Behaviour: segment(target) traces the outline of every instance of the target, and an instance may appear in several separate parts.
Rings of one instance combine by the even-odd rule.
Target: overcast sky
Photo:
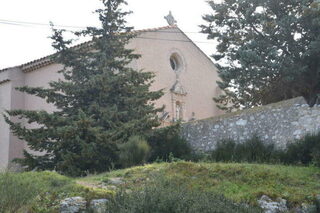
[[[51,40],[47,37],[51,35],[51,29],[47,26],[22,24],[17,22],[26,22],[49,24],[50,20],[56,25],[83,27],[90,26],[98,26],[99,22],[96,15],[91,12],[102,6],[100,0],[0,0],[0,69],[18,65],[47,55],[54,52],[51,46]],[[199,25],[205,23],[200,16],[211,12],[209,5],[203,0],[127,0],[129,4],[128,8],[133,11],[133,14],[127,17],[128,24],[136,29],[141,29],[159,27],[168,25],[166,21],[163,17],[171,10],[175,18],[178,22],[178,26],[208,55],[213,53],[215,45],[210,41],[206,40],[206,35],[196,33],[200,31]],[[70,30],[75,30],[78,28],[66,28]],[[12,21],[18,21],[13,24]]]

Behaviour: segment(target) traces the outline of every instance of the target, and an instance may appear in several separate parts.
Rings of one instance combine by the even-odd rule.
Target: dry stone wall
[[[303,98],[297,98],[289,100],[251,109],[225,114],[224,115],[207,119],[190,122],[182,125],[182,135],[191,145],[195,150],[202,151],[206,151],[213,150],[217,142],[224,139],[232,139],[239,142],[242,142],[250,138],[254,135],[258,135],[266,142],[274,142],[280,148],[284,148],[288,142],[291,142],[302,137],[308,133],[314,133],[320,131],[320,106],[315,106],[311,108],[307,105]]]

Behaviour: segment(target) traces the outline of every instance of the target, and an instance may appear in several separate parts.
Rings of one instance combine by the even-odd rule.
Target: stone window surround
[[[173,56],[176,60],[177,60],[178,64],[177,70],[174,70],[177,75],[177,79],[181,73],[186,71],[187,69],[187,63],[183,54],[180,50],[176,48],[173,48],[169,50],[167,56],[168,66],[172,72],[172,70],[173,70],[171,66],[171,60]]]

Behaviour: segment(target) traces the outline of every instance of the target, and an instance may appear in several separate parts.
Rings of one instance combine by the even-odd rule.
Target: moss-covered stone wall
[[[207,119],[190,122],[182,125],[182,135],[192,146],[195,150],[202,151],[208,151],[214,149],[217,141],[225,139],[232,139],[239,142],[245,141],[255,135],[259,135],[265,142],[275,142],[278,147],[283,148],[285,147],[287,142],[291,142],[302,137],[306,134],[320,131],[320,106],[315,106],[311,108],[307,105],[303,98],[297,98],[251,109],[238,111]]]

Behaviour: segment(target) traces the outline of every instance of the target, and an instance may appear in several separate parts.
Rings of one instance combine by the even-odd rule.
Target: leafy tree
[[[135,36],[131,27],[127,27],[124,18],[129,12],[122,11],[121,7],[126,4],[126,0],[103,0],[104,9],[97,10],[102,27],[98,28],[91,27],[74,34],[78,36],[89,36],[92,41],[71,48],[72,40],[64,40],[64,30],[55,30],[52,36],[53,46],[58,52],[52,57],[56,62],[64,65],[63,73],[64,79],[50,83],[50,88],[32,87],[24,86],[17,90],[45,99],[47,103],[54,105],[58,109],[54,112],[23,110],[13,110],[7,112],[9,116],[17,116],[30,124],[34,123],[39,125],[35,128],[29,128],[21,122],[14,123],[6,116],[6,120],[10,125],[12,132],[21,139],[27,142],[32,151],[43,152],[40,156],[24,150],[24,158],[18,161],[32,169],[33,168],[56,170],[72,176],[81,175],[87,172],[100,172],[106,170],[117,163],[118,155],[117,145],[126,142],[131,135],[145,135],[154,127],[158,126],[159,122],[156,114],[163,108],[156,108],[152,102],[162,96],[162,91],[148,91],[154,77],[152,73],[133,69],[128,66],[131,61],[138,59],[139,55],[133,53],[133,50],[125,48],[126,44]]]
[[[208,23],[202,26],[202,32],[208,34],[208,38],[218,41],[217,54],[213,55],[218,64],[220,79],[219,86],[225,93],[215,100],[221,109],[228,110],[242,107],[247,108],[270,103],[299,96],[303,96],[307,102],[311,106],[317,103],[317,99],[320,89],[320,1],[316,0],[225,0],[219,3],[208,1],[214,13],[202,17]]]

